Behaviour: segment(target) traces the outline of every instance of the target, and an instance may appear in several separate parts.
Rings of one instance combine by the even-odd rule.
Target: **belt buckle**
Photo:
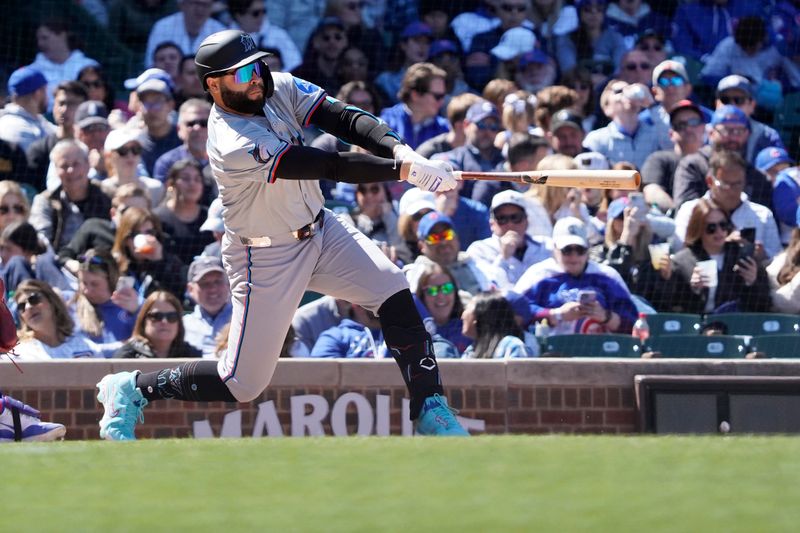
[[[311,223],[293,232],[294,237],[299,241],[305,240],[309,238],[313,237],[316,232],[315,224]]]

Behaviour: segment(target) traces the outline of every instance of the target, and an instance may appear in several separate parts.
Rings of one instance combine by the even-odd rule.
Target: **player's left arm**
[[[385,158],[395,158],[395,148],[403,143],[399,136],[385,122],[371,114],[354,106],[346,104],[327,95],[308,118],[310,123],[350,144],[354,144],[366,149],[377,156]]]

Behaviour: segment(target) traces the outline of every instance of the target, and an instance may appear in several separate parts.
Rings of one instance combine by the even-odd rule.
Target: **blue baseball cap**
[[[751,97],[753,94],[753,90],[751,82],[746,77],[736,74],[732,74],[721,79],[718,83],[716,93],[718,96],[725,91],[735,89],[741,90],[745,92]]]
[[[401,35],[401,39],[405,40],[406,39],[423,36],[432,37],[433,32],[431,28],[426,24],[422,22],[416,21],[407,25],[404,29]]]
[[[453,41],[445,39],[435,40],[430,46],[429,51],[429,58],[434,58],[440,55],[445,53],[449,53],[458,54],[459,50],[457,46]]]
[[[29,66],[24,66],[14,71],[9,78],[7,87],[9,96],[24,96],[32,93],[42,87],[47,85],[47,80],[43,74],[38,70]]]
[[[724,105],[716,110],[712,115],[711,124],[713,126],[721,124],[730,125],[740,125],[749,128],[749,120],[746,114],[738,108],[732,105]]]
[[[485,119],[492,117],[499,120],[500,116],[496,106],[486,100],[482,100],[471,105],[468,109],[465,117],[467,122],[472,124],[480,122]]]
[[[534,49],[530,51],[521,55],[519,59],[519,67],[522,68],[530,64],[536,63],[541,64],[547,64],[549,61],[549,57],[546,53],[539,49]]]
[[[785,149],[777,147],[768,147],[761,150],[758,154],[755,161],[755,165],[758,170],[762,172],[766,172],[774,166],[780,163],[787,163],[791,165],[795,164]]]
[[[436,211],[428,213],[421,218],[418,226],[417,235],[418,239],[423,239],[429,236],[434,226],[438,224],[445,224],[452,228],[455,227],[451,218],[443,213]]]

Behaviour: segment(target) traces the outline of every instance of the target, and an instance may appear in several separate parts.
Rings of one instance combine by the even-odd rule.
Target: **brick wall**
[[[725,375],[800,376],[800,361],[763,361],[540,359],[506,361],[442,361],[441,367],[450,403],[466,418],[483,421],[487,433],[630,433],[636,431],[635,375]],[[345,393],[357,393],[366,400],[374,428],[379,416],[379,397],[385,402],[390,434],[400,434],[404,431],[403,412],[405,389],[396,367],[392,361],[347,361],[281,360],[271,385],[254,403],[236,404],[165,401],[153,403],[145,409],[145,423],[137,428],[137,435],[142,438],[189,437],[193,435],[193,423],[207,419],[214,435],[220,435],[226,415],[241,410],[241,436],[251,436],[261,408],[266,413],[274,408],[283,436],[292,435],[300,415],[312,411],[309,406],[295,405],[303,396],[314,395],[329,412],[321,421],[325,434],[333,434],[331,411]],[[22,364],[24,374],[19,374],[10,363],[0,363],[0,389],[41,410],[44,418],[67,425],[69,439],[97,439],[97,425],[103,411],[96,400],[94,384],[106,373],[138,368],[146,372],[166,367],[162,361],[93,361],[85,360]],[[354,435],[361,419],[355,404],[341,401],[347,432]],[[266,427],[261,424],[259,434],[266,434]]]

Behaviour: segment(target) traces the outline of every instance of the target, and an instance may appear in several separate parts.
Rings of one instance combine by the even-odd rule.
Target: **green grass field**
[[[796,531],[800,526],[800,439],[787,437],[641,437],[503,436],[466,439],[403,438],[340,438],[140,441],[133,443],[77,442],[0,445],[0,468],[3,491],[0,531],[218,531],[493,531]]]

